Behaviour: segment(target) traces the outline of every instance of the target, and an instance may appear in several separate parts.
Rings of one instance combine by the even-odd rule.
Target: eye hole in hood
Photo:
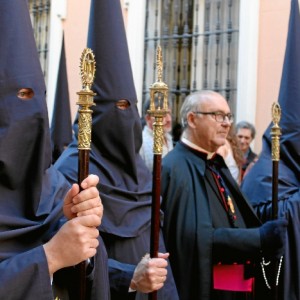
[[[17,93],[17,97],[22,100],[31,100],[34,96],[34,91],[30,88],[21,88]]]

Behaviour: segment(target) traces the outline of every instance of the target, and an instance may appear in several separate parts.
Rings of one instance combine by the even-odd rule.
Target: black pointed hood
[[[141,124],[137,108],[137,98],[133,80],[128,48],[123,18],[121,8],[119,1],[99,1],[96,0],[91,2],[90,17],[88,39],[88,47],[92,49],[95,55],[97,64],[96,74],[93,89],[96,93],[93,120],[93,145],[102,155],[110,160],[115,160],[115,163],[137,181],[138,171],[137,156],[142,143]],[[129,101],[130,106],[125,112],[115,107],[115,103],[121,99],[125,99]]]
[[[278,102],[281,108],[281,118],[279,124],[281,128],[282,134],[280,138],[279,187],[279,199],[295,192],[299,190],[300,180],[300,169],[299,165],[300,157],[300,66],[300,18],[298,0],[291,0],[291,7],[286,48]],[[254,205],[263,202],[267,202],[271,200],[272,194],[272,156],[271,135],[270,135],[272,124],[270,124],[263,136],[263,145],[261,154],[259,159],[244,180],[242,187],[244,191]]]
[[[63,36],[61,54],[58,73],[57,83],[54,103],[53,118],[52,116],[51,129],[52,153],[53,162],[55,162],[64,150],[67,145],[72,141],[72,125],[70,105],[69,99],[68,82],[66,64],[65,45],[64,38]]]
[[[0,30],[1,34],[0,55],[0,198],[1,209],[0,214],[1,221],[0,234],[0,260],[14,254],[41,243],[40,237],[48,235],[44,232],[51,232],[50,223],[57,224],[53,220],[58,218],[61,205],[55,202],[55,197],[66,192],[67,183],[51,165],[51,152],[48,117],[45,96],[45,85],[34,38],[33,31],[26,0],[2,0],[0,4]],[[23,100],[16,95],[21,88],[30,88],[33,92],[33,97],[28,100]]]
[[[142,143],[142,131],[140,117],[136,106],[137,100],[132,73],[120,0],[91,0],[88,40],[88,47],[92,49],[96,62],[96,71],[94,84],[92,88],[96,94],[92,117],[93,121],[92,130],[92,149],[90,155],[90,173],[99,175],[100,179],[99,191],[104,205],[105,212],[101,226],[102,230],[117,235],[127,237],[138,235],[140,231],[148,227],[150,223],[151,211],[152,176],[138,153]],[[76,120],[74,125],[75,137],[71,146],[66,150],[55,165],[72,181],[76,181],[77,139],[78,125]],[[122,110],[116,107],[116,102],[121,99],[126,99],[130,105],[128,109]]]

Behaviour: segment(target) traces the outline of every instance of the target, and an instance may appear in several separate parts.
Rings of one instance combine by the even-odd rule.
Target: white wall
[[[57,79],[58,70],[61,51],[63,31],[62,30],[62,19],[66,19],[66,12],[67,0],[52,0],[51,3],[50,26],[49,54],[49,69],[47,87],[47,103],[48,107],[49,119],[50,125],[51,123],[53,110]]]
[[[257,91],[257,72],[258,50],[259,24],[259,0],[240,0],[240,21],[238,65],[237,94],[237,100],[236,121],[246,120],[254,124],[255,122]]]
[[[124,0],[125,4],[128,11],[127,20],[127,24],[126,28],[128,45],[135,86],[138,99],[138,105],[139,111],[141,114],[142,102],[143,76],[144,56],[144,30],[145,18],[146,4],[146,0]]]

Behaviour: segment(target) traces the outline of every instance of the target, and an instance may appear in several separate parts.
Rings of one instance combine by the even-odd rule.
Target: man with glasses
[[[284,219],[268,222],[262,226],[251,207],[240,191],[236,182],[232,177],[222,157],[216,153],[217,149],[224,144],[231,125],[233,121],[233,116],[226,100],[222,95],[212,91],[202,91],[188,95],[181,108],[181,118],[183,129],[181,140],[169,154],[163,159],[162,176],[162,208],[165,214],[164,221],[164,231],[166,246],[170,254],[170,263],[181,300],[199,299],[203,300],[234,299],[253,299],[253,278],[256,271],[253,267],[256,262],[260,262],[265,257],[276,257],[282,255],[287,223]],[[260,289],[255,296],[256,300],[261,292],[268,292],[264,285],[258,285],[263,274],[259,272],[261,276],[256,284]]]

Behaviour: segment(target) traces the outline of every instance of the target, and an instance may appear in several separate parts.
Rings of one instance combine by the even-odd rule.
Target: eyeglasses
[[[205,112],[195,111],[192,113],[199,114],[208,115],[212,115],[214,118],[216,122],[221,123],[225,122],[227,117],[227,119],[229,123],[233,123],[234,119],[234,117],[232,113],[225,114],[221,112]]]

